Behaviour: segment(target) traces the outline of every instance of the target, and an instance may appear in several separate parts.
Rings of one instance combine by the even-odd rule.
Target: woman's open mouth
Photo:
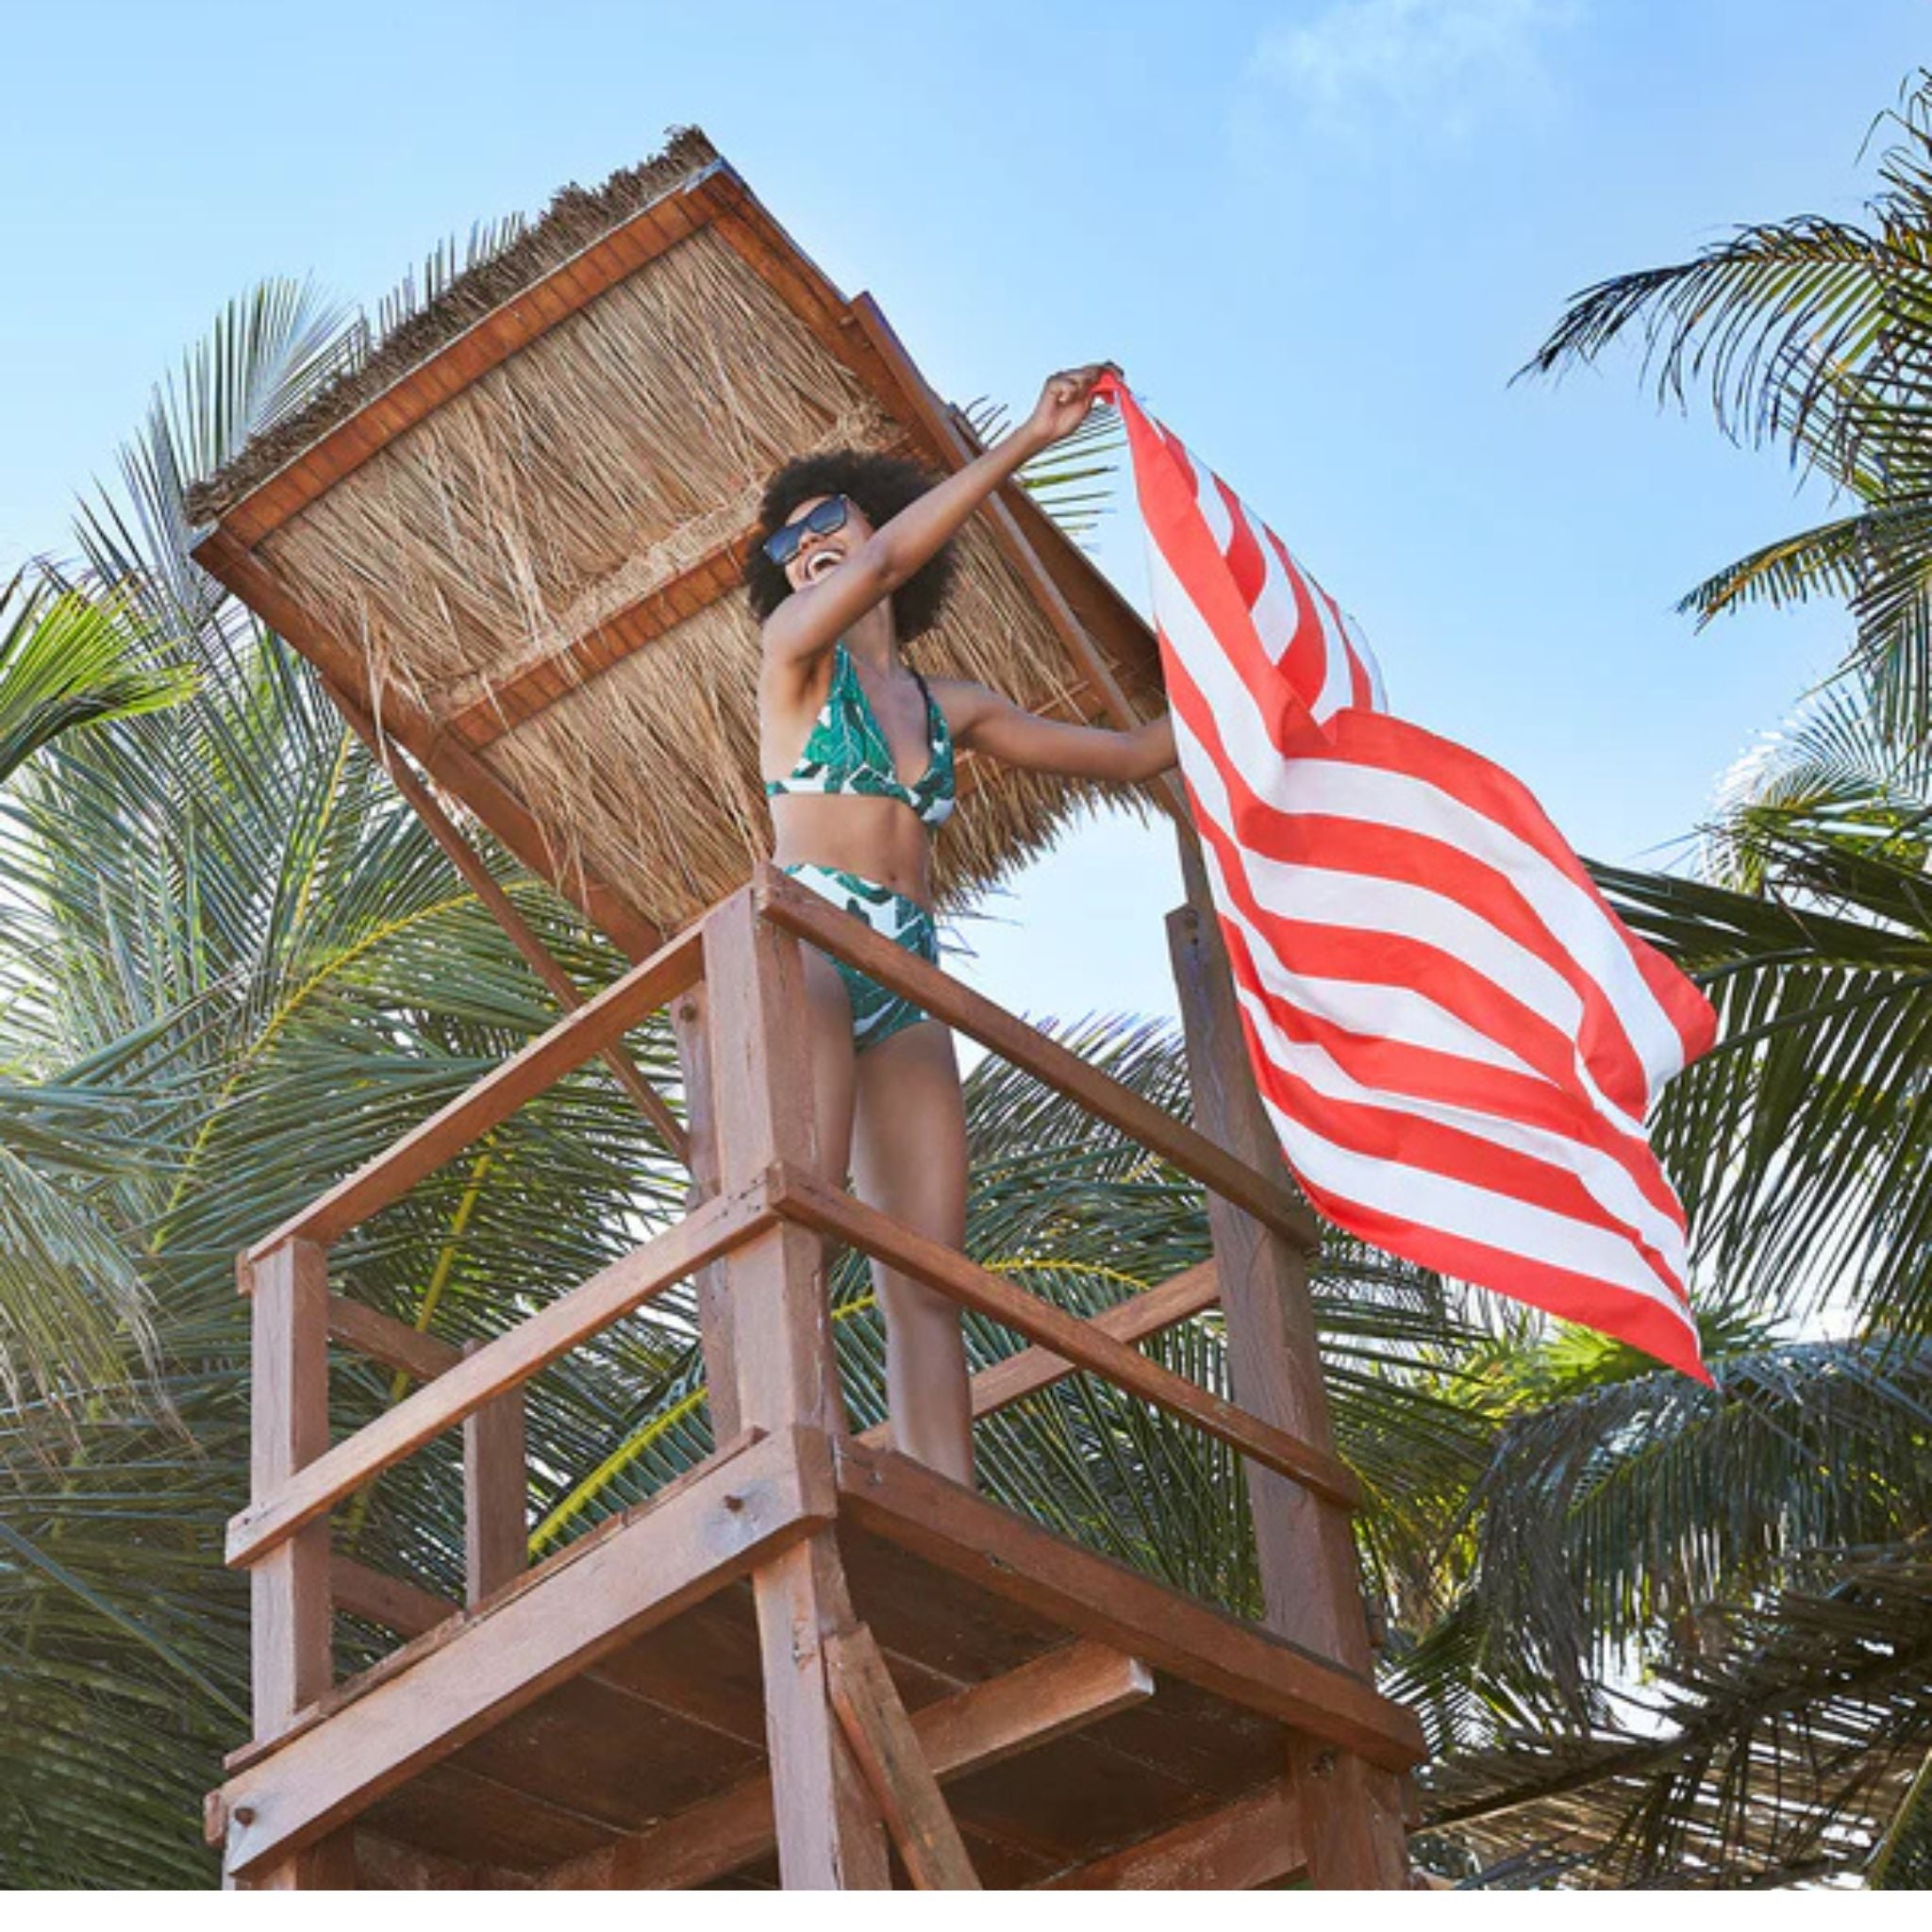
[[[842,552],[827,547],[813,552],[804,566],[804,575],[807,584],[815,584],[842,561]]]

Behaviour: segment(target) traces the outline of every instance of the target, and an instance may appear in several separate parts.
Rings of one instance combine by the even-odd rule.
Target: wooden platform
[[[776,1885],[759,1639],[745,1567],[833,1519],[855,1615],[875,1639],[982,1885],[1271,1884],[1290,1879],[1303,1863],[1297,1818],[1286,1782],[1291,1727],[1333,1739],[1396,1767],[1419,1755],[1411,1719],[1350,1674],[1036,1526],[887,1451],[840,1443],[815,1480],[811,1438],[754,1441],[469,1613],[455,1614],[302,1715],[280,1741],[238,1753],[223,1798],[233,1865],[294,1846],[332,1843],[340,1883],[382,1886],[633,1887]],[[709,1593],[686,1604],[678,1574],[683,1550],[713,1565]],[[579,1627],[556,1627],[567,1596]],[[795,1452],[807,1459],[795,1484],[784,1466]],[[633,1574],[646,1555],[656,1579]]]

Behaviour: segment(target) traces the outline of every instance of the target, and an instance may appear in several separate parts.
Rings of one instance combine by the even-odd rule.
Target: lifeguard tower
[[[843,299],[695,130],[643,167],[558,204],[195,492],[199,560],[298,650],[560,1000],[557,1025],[241,1257],[253,1312],[253,1496],[230,1525],[227,1557],[252,1576],[254,1726],[208,1809],[237,1887],[1245,1887],[1404,1885],[1403,1775],[1423,1755],[1417,1723],[1375,1690],[1349,1523],[1358,1486],[1332,1452],[1304,1267],[1315,1235],[1261,1116],[1185,808],[1169,793],[1191,891],[1169,923],[1194,1098],[1189,1125],[770,869],[755,758],[755,632],[734,586],[762,477],[801,450],[852,442],[958,467],[975,447],[967,421],[935,397],[869,298]],[[1213,1259],[1086,1322],[870,1209],[817,1174],[798,1010],[801,940],[849,960],[1128,1134],[1209,1190]],[[975,1380],[980,1415],[1075,1373],[1100,1376],[1234,1447],[1243,1460],[1267,1602],[1252,1625],[1050,1532],[844,1426],[828,1335],[823,1257],[827,1239],[882,1257],[1029,1343]],[[626,1257],[467,1351],[330,1290],[329,1247],[575,1068],[601,1055],[693,1177],[690,1211]],[[530,1565],[523,1385],[575,1346],[682,1281],[696,1282],[716,1449],[699,1468]],[[954,607],[921,658],[1064,718],[1126,724],[1160,704],[1157,651],[1146,627],[1022,490],[1008,490],[969,527]],[[331,1552],[330,1515],[370,1479],[449,1431],[462,1432],[468,1592],[460,1605]],[[938,846],[941,896],[956,904],[1019,864],[1083,798],[1078,785],[969,767],[965,808]],[[574,902],[636,962],[594,997],[581,995],[499,889],[446,804],[458,805]],[[1233,1402],[1171,1372],[1134,1344],[1219,1302],[1230,1341]],[[407,1372],[416,1389],[357,1432],[331,1441],[327,1369],[332,1345]],[[668,1008],[682,1058],[683,1108],[668,1104],[624,1053],[625,1033]],[[335,1682],[335,1613],[393,1632],[397,1648]]]

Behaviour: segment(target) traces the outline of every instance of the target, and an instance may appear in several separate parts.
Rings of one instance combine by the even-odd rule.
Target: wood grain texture
[[[830,1697],[839,1722],[916,1890],[980,1890],[979,1879],[870,1630],[862,1624],[831,1634],[825,1641]]]
[[[1297,1801],[1289,1781],[1284,1777],[1218,1810],[1053,1878],[1042,1889],[1082,1890],[1238,1890],[1275,1885],[1307,1868]]]
[[[1121,1343],[1136,1343],[1213,1306],[1217,1297],[1214,1264],[1203,1262],[1089,1319],[1091,1328]],[[969,1388],[974,1420],[997,1411],[1080,1372],[1078,1365],[1042,1346],[1026,1348],[974,1374]],[[861,1433],[857,1440],[866,1445],[891,1447],[890,1424],[880,1424]]]
[[[1411,1713],[1381,1695],[1365,1679],[1055,1535],[891,1452],[868,1449],[848,1441],[835,1445],[841,1506],[862,1526],[997,1595],[1016,1601],[1074,1633],[1114,1646],[1213,1693],[1400,1772],[1424,1756],[1421,1729]]]
[[[370,1477],[390,1467],[703,1264],[770,1226],[773,1212],[756,1185],[741,1195],[720,1197],[491,1341],[305,1466],[229,1522],[227,1550],[229,1565],[252,1563],[323,1514]]]
[[[966,1687],[913,1713],[910,1722],[922,1755],[941,1782],[987,1769],[1143,1703],[1153,1695],[1154,1679],[1144,1663],[1103,1645],[1077,1641],[986,1682]],[[549,1882],[563,1888],[672,1889],[700,1885],[725,1875],[769,1852],[775,1841],[771,1780],[761,1774],[665,1823],[553,1874]]]
[[[227,1870],[238,1876],[312,1842],[383,1793],[651,1625],[669,1619],[771,1555],[830,1522],[836,1506],[824,1462],[789,1436],[763,1440],[621,1524],[575,1560],[504,1594],[450,1637],[234,1777],[223,1790],[228,1818]]]
[[[239,1267],[253,1293],[251,1311],[251,1493],[254,1500],[271,1497],[326,1456],[329,1444],[327,1352],[329,1293],[326,1249],[311,1241],[291,1241]],[[250,1575],[253,1732],[258,1741],[280,1735],[302,1707],[327,1691],[332,1678],[328,1525],[318,1520],[256,1562]]]
[[[902,1271],[955,1302],[991,1317],[1055,1354],[1191,1424],[1289,1479],[1348,1508],[1359,1504],[1359,1484],[1345,1465],[1147,1357],[1093,1324],[1082,1321],[951,1249],[811,1177],[782,1166],[773,1171],[772,1205],[779,1213],[832,1235]]]

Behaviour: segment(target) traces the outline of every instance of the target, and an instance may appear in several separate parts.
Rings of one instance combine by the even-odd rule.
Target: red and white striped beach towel
[[[1527,790],[1491,762],[1388,713],[1378,671],[1357,629],[1258,519],[1110,376],[1102,388],[1123,409],[1147,535],[1154,608],[1183,771],[1230,960],[1257,1083],[1291,1166],[1322,1213],[1384,1250],[1617,1337],[1697,1377],[1705,1376],[1687,1293],[1684,1212],[1649,1147],[1643,1121],[1665,1082],[1712,1043],[1716,1016],[1697,988],[1618,920]]]

